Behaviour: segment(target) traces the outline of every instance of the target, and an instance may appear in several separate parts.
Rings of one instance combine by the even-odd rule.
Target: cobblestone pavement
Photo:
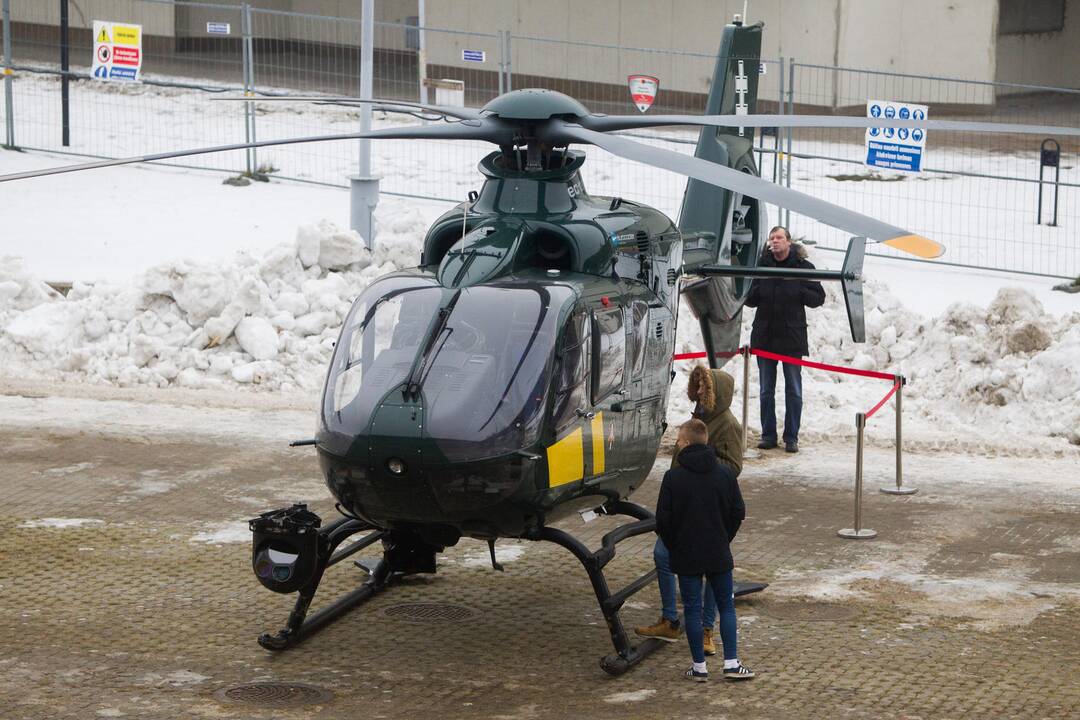
[[[866,490],[865,524],[881,533],[875,541],[842,541],[834,532],[851,524],[852,449],[845,445],[808,447],[796,458],[777,453],[749,463],[741,481],[751,514],[736,544],[739,578],[769,581],[771,588],[738,604],[741,657],[760,674],[749,684],[689,684],[679,677],[690,661],[685,643],[666,646],[623,677],[609,678],[597,665],[611,644],[585,574],[567,552],[551,544],[500,542],[506,574],[490,569],[485,544],[467,539],[445,552],[437,575],[408,579],[285,654],[269,655],[254,642],[259,632],[280,628],[293,601],[264,591],[251,574],[244,518],[304,497],[328,518],[333,512],[310,450],[291,450],[256,442],[233,447],[209,441],[126,439],[95,434],[0,428],[0,482],[6,509],[0,525],[0,715],[7,718],[430,718],[1064,718],[1080,718],[1080,535],[1077,499],[1023,489],[1016,472],[1047,478],[1077,473],[1075,462],[1063,459],[1013,461],[974,456],[908,455],[906,469],[921,493],[896,498],[875,492],[892,467],[888,449],[870,451],[866,467],[885,469]],[[306,683],[334,693],[324,704],[288,707],[220,702],[214,692],[256,681]],[[629,581],[651,566],[651,536],[622,544],[608,576],[613,587]],[[414,621],[387,610],[419,602],[449,604],[472,612],[465,619]],[[658,596],[651,586],[633,598],[622,614],[627,626],[651,623],[658,615]],[[345,562],[331,570],[315,604],[359,582],[360,572]],[[615,521],[606,517],[585,525],[576,519],[562,526],[595,545]],[[662,457],[651,480],[633,499],[651,507],[665,461]]]

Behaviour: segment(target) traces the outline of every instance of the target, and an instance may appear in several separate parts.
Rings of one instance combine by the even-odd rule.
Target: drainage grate
[[[334,698],[331,691],[304,684],[290,683],[261,682],[246,684],[219,690],[214,693],[215,698],[221,702],[269,706],[275,707],[326,703]]]
[[[475,614],[473,610],[467,607],[452,604],[432,603],[411,603],[391,606],[383,611],[385,615],[392,618],[415,622],[461,622],[470,618]]]
[[[853,608],[839,604],[819,602],[783,602],[777,603],[771,602],[760,606],[766,614],[778,619],[805,622],[834,621],[843,621],[854,617],[859,613]]]

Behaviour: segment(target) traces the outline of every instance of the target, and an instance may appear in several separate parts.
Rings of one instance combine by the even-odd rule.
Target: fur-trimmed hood
[[[692,370],[689,380],[687,392],[689,400],[697,403],[702,415],[709,417],[729,409],[733,398],[734,390],[734,377],[722,370],[709,368],[699,364]]]
[[[792,241],[789,256],[792,255],[798,260],[806,260],[809,254],[809,250],[807,246],[801,242]],[[767,242],[763,244],[762,253],[762,257],[774,262],[774,259],[771,250]]]

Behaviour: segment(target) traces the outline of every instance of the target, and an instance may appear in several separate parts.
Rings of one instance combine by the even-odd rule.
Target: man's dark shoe
[[[789,453],[795,453],[799,452],[798,442],[785,442],[785,451]]]
[[[767,439],[763,438],[757,445],[758,448],[763,450],[776,448],[779,445],[775,439]]]

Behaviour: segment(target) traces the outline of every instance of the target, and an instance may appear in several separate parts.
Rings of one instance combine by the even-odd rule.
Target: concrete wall
[[[861,68],[909,74],[987,81],[993,80],[995,72],[995,41],[998,8],[996,0],[903,0],[839,0],[840,31],[837,64],[842,67]],[[928,103],[944,103],[960,105],[992,102],[993,94],[990,88],[935,81],[880,78],[859,73],[841,73],[837,84],[838,106],[864,101],[875,91],[890,92],[893,96],[879,98]]]
[[[1001,35],[997,37],[997,53],[996,80],[1003,82],[1025,83],[1070,88],[1080,88],[1080,74],[1076,71],[1080,60],[1080,4],[1073,0],[1066,3],[1064,29],[1056,32]],[[1022,88],[1014,92],[1026,92]]]
[[[623,85],[628,74],[641,73],[659,76],[661,89],[706,93],[712,69],[711,55],[716,51],[722,26],[744,7],[743,0],[592,0],[587,3],[559,0],[542,3],[526,0],[428,0],[428,26],[484,31],[507,28],[513,35],[513,73]],[[997,0],[766,0],[749,0],[749,22],[765,21],[762,58],[795,57],[799,63],[841,66],[981,80],[994,79]],[[867,100],[867,92],[887,92],[907,101],[973,103],[988,102],[988,91],[959,91],[957,84],[909,83],[902,87],[876,80],[868,84],[867,77],[800,68],[796,84],[796,103],[820,106],[847,105]],[[430,63],[462,68],[460,41],[430,32],[428,40]],[[670,52],[650,53],[623,50],[619,52],[568,43],[592,43],[633,48],[665,48]],[[779,79],[776,72],[762,79],[759,98],[776,98]],[[568,41],[563,43],[528,40],[528,36]]]
[[[72,28],[92,29],[94,20],[129,22],[142,25],[144,34],[170,36],[174,33],[174,9],[170,5],[141,2],[137,0],[71,0],[69,7],[69,23]],[[59,2],[52,0],[10,0],[12,23],[22,23],[59,26],[60,20]]]
[[[569,0],[551,0],[545,4],[527,0],[427,0],[427,26],[485,32],[504,29],[513,33],[512,58],[514,74],[561,78],[575,78],[585,82],[624,86],[628,75],[638,73],[658,76],[662,93],[664,89],[707,94],[722,28],[743,10],[743,0],[683,0],[664,2],[645,0],[592,0],[586,3]],[[834,16],[835,0],[751,0],[749,22],[765,21],[762,56],[771,59],[797,54],[808,62],[832,63],[836,34]],[[461,61],[462,38],[433,32],[427,35],[430,63],[464,68],[469,66]],[[758,92],[761,97],[775,98],[778,91],[778,67],[770,66]],[[669,52],[647,52],[588,47],[586,43],[627,48],[659,48]],[[546,38],[568,42],[544,42],[527,38]]]

